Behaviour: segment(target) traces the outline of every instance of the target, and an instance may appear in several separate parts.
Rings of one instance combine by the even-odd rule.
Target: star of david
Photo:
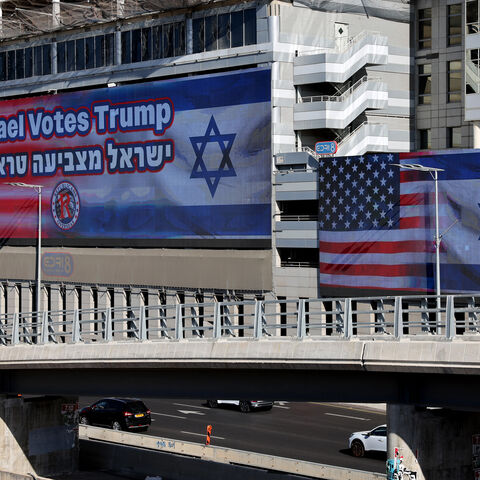
[[[230,153],[236,134],[220,134],[218,127],[212,114],[204,136],[189,137],[196,155],[196,160],[192,170],[190,178],[204,178],[212,196],[214,196],[221,178],[224,177],[232,177],[236,176],[230,157]],[[222,159],[218,168],[214,170],[208,170],[203,159],[203,154],[208,143],[217,143],[222,153]]]

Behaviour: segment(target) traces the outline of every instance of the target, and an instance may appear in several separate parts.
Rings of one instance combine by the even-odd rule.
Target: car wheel
[[[113,421],[112,424],[112,429],[114,430],[121,431],[122,429],[122,428],[121,424],[117,421]]]
[[[90,423],[87,417],[86,416],[82,416],[80,417],[80,421],[79,423],[83,425],[89,425]]]
[[[351,445],[351,451],[353,456],[358,457],[363,457],[365,453],[365,449],[363,443],[359,440],[354,440]]]
[[[218,403],[217,400],[207,400],[207,403],[208,407],[212,408],[216,408],[218,407]]]
[[[250,412],[251,410],[250,403],[249,405],[248,401],[242,400],[244,401],[240,401],[240,408],[241,412],[246,413]]]

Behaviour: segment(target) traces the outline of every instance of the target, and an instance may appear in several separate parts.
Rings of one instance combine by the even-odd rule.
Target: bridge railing
[[[22,313],[0,314],[0,345],[5,346],[22,344],[166,341],[213,339],[241,339],[284,338],[338,338],[347,339],[372,336],[396,339],[406,336],[410,337],[431,336],[446,339],[480,334],[480,296],[464,295],[441,296],[440,308],[437,308],[436,296],[377,297],[263,300],[145,306],[97,309],[99,308]]]

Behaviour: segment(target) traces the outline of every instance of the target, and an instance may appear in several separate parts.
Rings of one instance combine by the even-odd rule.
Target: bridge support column
[[[472,462],[472,436],[480,433],[480,413],[445,409],[430,409],[411,406],[388,404],[387,409],[388,437],[387,459],[394,459],[395,448],[398,448],[399,455],[403,456],[403,463],[408,470],[416,472],[416,480],[462,480],[474,477]]]
[[[19,313],[19,293],[17,284],[8,281],[7,286],[7,313]]]
[[[78,399],[69,397],[41,397],[25,399],[0,396],[0,450],[2,454],[0,458],[0,470],[19,475],[47,476],[71,473],[78,469],[78,423],[76,406]]]

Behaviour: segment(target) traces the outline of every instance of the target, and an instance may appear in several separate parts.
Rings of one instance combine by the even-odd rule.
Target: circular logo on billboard
[[[54,220],[57,226],[63,230],[70,230],[77,222],[80,210],[80,205],[79,196],[77,191],[73,184],[65,181],[58,184],[52,194],[51,203],[52,212]]]

